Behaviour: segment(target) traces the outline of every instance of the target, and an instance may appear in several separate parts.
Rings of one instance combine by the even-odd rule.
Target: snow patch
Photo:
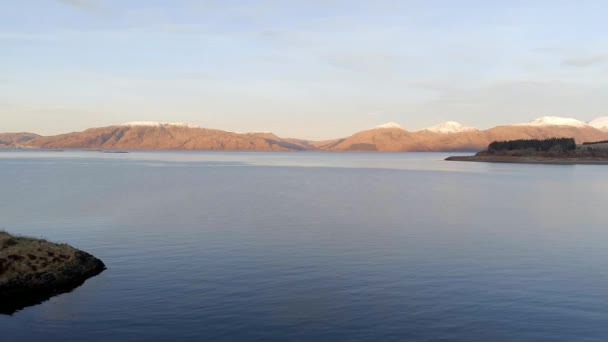
[[[181,122],[165,122],[145,121],[136,121],[132,122],[128,122],[121,125],[121,126],[138,127],[155,127],[172,126],[179,127],[196,128],[200,128],[200,126],[194,125],[189,123]]]
[[[468,127],[461,124],[457,122],[452,121],[448,121],[443,123],[430,127],[425,130],[437,133],[447,134],[454,133],[468,132],[473,131],[477,131],[477,129],[473,127]]]
[[[603,131],[608,131],[608,117],[600,117],[593,120],[588,123],[590,126]]]
[[[396,123],[392,122],[390,122],[374,127],[375,128],[393,128],[402,129],[404,128],[400,125]]]
[[[582,121],[575,119],[571,118],[567,118],[552,116],[546,116],[534,120],[529,122],[530,123],[517,124],[514,126],[534,126],[538,127],[551,126],[561,126],[582,127],[586,127],[589,125]]]

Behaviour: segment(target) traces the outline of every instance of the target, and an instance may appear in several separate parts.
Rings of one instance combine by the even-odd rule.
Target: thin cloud
[[[92,0],[57,0],[61,3],[77,9],[79,10],[90,11],[95,11],[99,8],[98,7],[96,2]]]
[[[562,61],[562,65],[574,67],[590,67],[602,64],[608,63],[608,54],[604,54],[602,55],[597,55],[593,56],[576,58],[572,58],[566,59]]]
[[[338,68],[352,71],[369,73],[370,71],[384,73],[389,73],[393,72],[399,60],[398,57],[387,53],[377,52],[364,52],[358,51],[356,52],[348,52],[338,53],[331,55],[326,58],[327,62],[332,66]]]

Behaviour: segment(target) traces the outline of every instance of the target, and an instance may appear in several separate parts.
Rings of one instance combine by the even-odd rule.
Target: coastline
[[[530,156],[526,157],[506,156],[452,156],[445,159],[447,161],[475,162],[496,163],[506,163],[529,164],[567,165],[608,165],[608,159],[604,158],[592,157],[548,157]]]

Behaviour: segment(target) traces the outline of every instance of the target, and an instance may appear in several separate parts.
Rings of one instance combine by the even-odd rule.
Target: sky
[[[43,134],[55,134],[132,121],[188,122],[205,127],[234,131],[271,131],[280,136],[322,140],[340,137],[393,120],[411,131],[449,120],[480,128],[526,121],[545,115],[573,117],[585,121],[608,114],[608,1],[519,0],[501,1],[473,0],[368,0],[247,1],[141,0],[0,0],[0,132],[28,131]]]

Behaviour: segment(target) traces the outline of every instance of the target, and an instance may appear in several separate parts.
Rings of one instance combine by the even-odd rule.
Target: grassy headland
[[[38,303],[47,299],[54,295],[67,292],[80,285],[87,279],[100,273],[106,268],[103,262],[88,254],[65,244],[56,244],[40,239],[13,236],[6,232],[0,230],[0,313],[10,314],[24,307]]]

